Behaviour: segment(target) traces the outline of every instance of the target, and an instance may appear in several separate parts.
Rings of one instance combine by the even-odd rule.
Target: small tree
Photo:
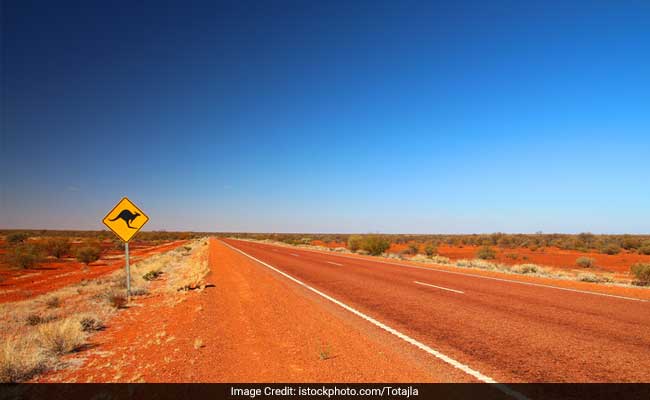
[[[24,269],[32,268],[36,266],[42,259],[42,252],[41,248],[33,244],[23,244],[16,245],[8,255],[8,259],[10,263],[16,267]]]
[[[90,263],[98,260],[101,252],[99,247],[93,246],[85,246],[77,250],[76,255],[77,260],[87,265]]]
[[[9,244],[16,244],[21,243],[25,241],[29,238],[29,234],[28,234],[24,232],[17,232],[15,233],[9,234],[6,239]]]
[[[496,257],[496,253],[491,247],[487,246],[481,246],[476,253],[476,257],[480,259],[488,260],[489,259],[495,259]]]
[[[432,244],[430,243],[426,245],[424,251],[427,257],[431,257],[437,253],[437,248]]]
[[[362,245],[362,249],[367,251],[371,255],[375,256],[380,255],[387,250],[390,246],[390,241],[387,239],[380,236],[375,235],[371,235],[366,237],[363,241]]]
[[[631,270],[632,274],[636,277],[638,284],[644,285],[650,285],[650,264],[646,263],[639,263],[632,265]]]
[[[46,241],[45,248],[49,255],[53,256],[58,259],[62,258],[61,257],[70,253],[71,246],[69,240],[62,238],[53,238]]]
[[[351,235],[348,239],[348,249],[353,252],[354,252],[358,251],[361,247],[364,240],[363,236],[357,235]]]

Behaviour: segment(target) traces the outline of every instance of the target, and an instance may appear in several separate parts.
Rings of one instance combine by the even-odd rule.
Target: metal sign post
[[[129,254],[129,244],[127,241],[125,244],[125,263],[126,273],[127,293],[127,297],[130,301],[131,291],[130,267]]]
[[[125,246],[125,266],[126,274],[127,296],[130,301],[131,291],[130,260],[129,259],[129,242],[149,220],[148,216],[126,197],[123,197],[115,206],[103,219],[103,223],[123,241]]]

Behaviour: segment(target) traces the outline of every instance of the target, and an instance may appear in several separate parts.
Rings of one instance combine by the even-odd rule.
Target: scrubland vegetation
[[[43,230],[5,230],[0,232],[0,237],[4,236],[4,242],[5,254],[0,257],[0,262],[6,266],[21,269],[36,268],[50,257],[58,260],[72,257],[84,264],[88,265],[100,259],[103,253],[109,250],[124,250],[124,244],[109,231],[65,231]],[[140,232],[132,243],[136,245],[147,245],[151,246],[177,240],[188,240],[208,236],[204,234],[189,232],[166,232],[162,231],[152,232]]]
[[[391,243],[417,246],[419,253],[429,244],[433,247],[441,245],[458,246],[487,246],[508,249],[526,248],[537,251],[549,247],[553,247],[565,250],[573,250],[583,252],[598,252],[604,254],[616,254],[622,251],[627,251],[642,254],[650,254],[650,235],[599,235],[588,233],[581,233],[576,235],[566,234],[546,234],[542,233],[530,234],[516,234],[494,233],[492,234],[426,235],[404,234],[391,234],[375,235],[387,240]],[[350,237],[362,238],[367,235],[333,234],[310,234],[250,233],[221,233],[225,236],[263,240],[268,239],[295,245],[300,244],[308,244],[315,239],[324,242],[349,243]]]
[[[24,301],[0,304],[0,382],[18,382],[27,380],[46,370],[60,368],[65,364],[60,357],[66,354],[84,349],[88,342],[89,335],[108,326],[107,322],[113,314],[129,306],[124,271],[120,270],[95,280],[88,280]],[[167,252],[149,257],[133,264],[131,269],[132,283],[132,296],[145,296],[153,290],[168,293],[174,293],[204,286],[203,279],[208,272],[207,257],[207,239],[201,239]],[[166,280],[154,286],[154,282],[163,276]]]

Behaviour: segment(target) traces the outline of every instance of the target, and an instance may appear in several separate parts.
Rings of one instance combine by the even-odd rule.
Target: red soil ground
[[[85,279],[92,279],[124,267],[124,256],[122,251],[114,249],[107,250],[111,243],[101,243],[104,250],[100,259],[90,264],[88,268],[84,268],[84,265],[72,258],[57,260],[52,258],[42,263],[38,267],[25,270],[11,268],[5,265],[0,268],[0,303],[12,302],[22,300],[58,289],[65,286],[79,282]],[[177,241],[155,246],[140,242],[136,242],[130,245],[130,262],[136,262],[140,259],[155,254],[167,251],[186,243],[186,241]],[[73,243],[74,247],[79,243]]]
[[[505,249],[494,246],[497,258],[493,261],[508,265],[512,265],[529,263],[566,270],[583,269],[576,265],[576,260],[580,257],[594,258],[596,266],[593,270],[618,273],[626,276],[632,265],[639,262],[650,263],[650,255],[644,255],[623,251],[616,255],[609,255],[593,252],[586,253],[573,250],[563,250],[558,248],[550,247],[533,251],[527,248]],[[453,261],[461,259],[474,259],[479,246],[454,246],[440,245],[438,249],[438,255],[450,258]],[[392,243],[388,251],[396,254],[408,249],[408,244],[400,244]],[[313,244],[331,248],[346,247],[344,243],[325,243],[314,240]]]

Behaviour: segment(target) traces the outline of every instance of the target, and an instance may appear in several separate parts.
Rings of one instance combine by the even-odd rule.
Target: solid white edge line
[[[567,288],[551,285],[520,281],[474,274],[452,271],[445,270],[433,267],[422,267],[411,265],[402,264],[378,260],[359,258],[333,253],[329,253],[306,249],[299,249],[299,251],[303,251],[345,258],[372,262],[408,268],[418,269],[464,276],[475,278],[485,279],[532,286],[548,288],[586,294],[629,300],[643,302],[648,302],[649,300],[597,292],[584,290]],[[272,246],[276,246],[276,245],[262,243],[263,245]],[[252,242],[244,241],[250,243],[255,243],[257,242]],[[232,239],[236,240],[242,241],[238,239]]]
[[[339,266],[343,266],[344,265],[339,263],[328,261],[326,261],[326,263]]]
[[[482,382],[492,384],[501,391],[515,398],[522,400],[528,400],[528,398],[522,394],[511,389],[506,385],[498,383],[493,379],[467,366],[426,345],[367,315],[328,295],[310,286],[288,274],[276,268],[265,262],[260,260],[229,244],[222,241],[223,244],[266,267],[280,274],[288,279],[326,299],[352,313],[378,327],[394,335],[412,345],[426,352],[473,377]]]
[[[421,285],[437,288],[443,290],[449,291],[461,294],[465,294],[464,293],[463,291],[447,288],[431,284],[421,282],[417,281],[414,281],[414,283]]]

